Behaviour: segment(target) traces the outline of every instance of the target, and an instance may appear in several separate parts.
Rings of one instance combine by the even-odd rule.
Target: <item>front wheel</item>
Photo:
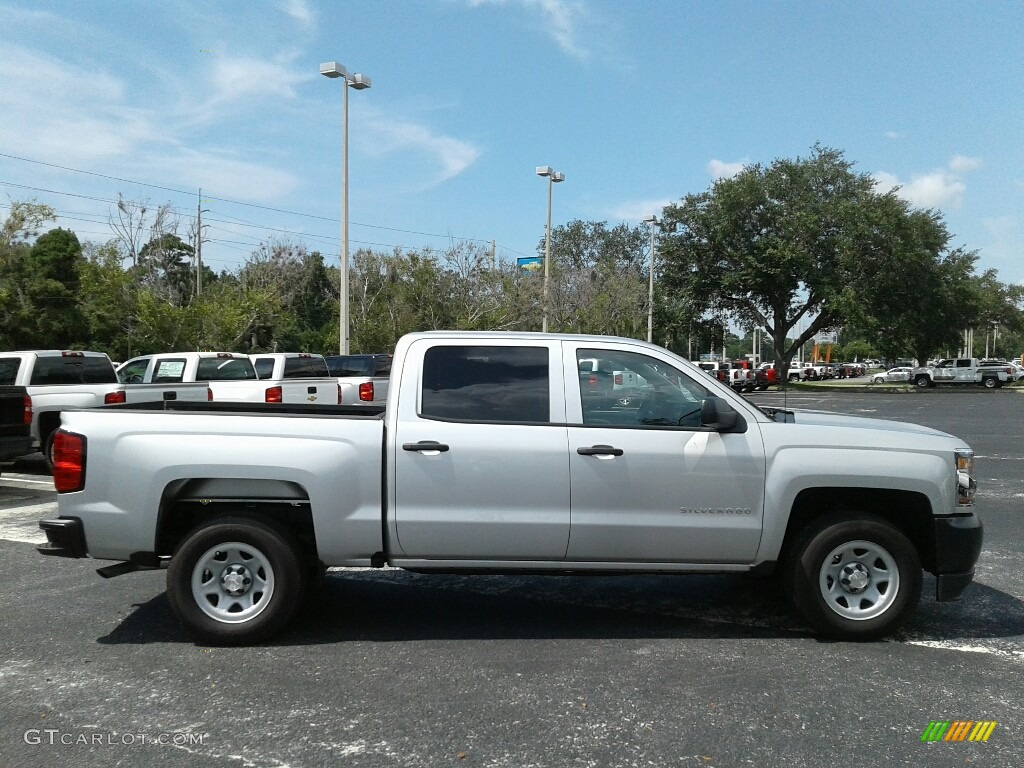
[[[822,634],[843,640],[871,640],[890,635],[909,617],[920,599],[922,584],[921,563],[915,547],[902,532],[880,517],[865,515],[853,520],[844,515],[832,515],[821,520],[807,531],[794,548],[787,578],[789,592],[796,607],[811,625]]]
[[[261,521],[240,517],[221,517],[213,520],[193,530],[174,553],[167,573],[167,593],[172,610],[188,632],[199,640],[224,645],[239,645],[257,643],[280,631],[291,619],[305,592],[306,576],[296,543],[284,533]]]

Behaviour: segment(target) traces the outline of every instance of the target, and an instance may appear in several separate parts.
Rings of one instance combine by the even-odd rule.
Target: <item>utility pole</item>
[[[202,211],[202,203],[201,188],[199,188],[199,197],[197,207],[196,249],[197,264],[196,285],[196,293],[197,297],[201,295],[202,258],[201,257],[202,231],[201,215]]]

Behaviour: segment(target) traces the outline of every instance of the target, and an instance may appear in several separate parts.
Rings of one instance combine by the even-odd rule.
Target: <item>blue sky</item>
[[[498,258],[534,255],[544,232],[548,183],[534,174],[536,166],[549,165],[567,176],[554,190],[553,223],[578,219],[633,223],[747,163],[806,155],[815,142],[840,149],[885,189],[897,183],[915,206],[939,208],[959,244],[980,251],[979,268],[995,268],[1004,282],[1024,283],[1024,2],[779,2],[684,0],[352,0],[64,2],[0,2],[0,202],[34,198],[62,212],[61,224],[96,242],[110,238],[107,216],[118,194],[195,213],[197,188],[203,188],[207,238],[203,259],[215,270],[234,268],[261,242],[273,237],[301,240],[337,264],[341,175],[341,84],[318,75],[319,63],[334,60],[373,79],[370,90],[350,91],[350,247],[443,249],[455,240],[496,241]]]

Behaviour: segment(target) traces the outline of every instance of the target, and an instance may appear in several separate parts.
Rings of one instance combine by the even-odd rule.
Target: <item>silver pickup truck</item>
[[[983,532],[973,507],[976,487],[973,452],[962,440],[923,426],[821,413],[760,409],[664,348],[630,339],[548,334],[433,332],[406,335],[397,346],[387,409],[369,406],[324,407],[166,403],[161,411],[124,406],[108,410],[66,412],[55,442],[55,485],[59,493],[59,517],[40,522],[48,538],[41,554],[119,561],[98,570],[104,576],[166,566],[169,604],[188,631],[202,641],[227,644],[256,643],[283,629],[326,566],[398,567],[426,573],[749,573],[758,589],[784,589],[811,627],[828,636],[866,640],[890,634],[909,616],[920,598],[923,570],[935,574],[938,600],[956,599],[972,580]],[[590,397],[579,376],[581,361],[597,358],[644,381],[644,396],[625,405]]]

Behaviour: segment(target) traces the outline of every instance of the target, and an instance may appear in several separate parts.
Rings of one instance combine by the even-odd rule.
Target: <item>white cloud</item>
[[[904,134],[900,132],[892,131],[888,131],[884,134],[887,139],[892,140],[898,140],[903,138]]]
[[[279,9],[300,23],[306,26],[311,26],[314,20],[314,15],[312,11],[305,0],[283,0],[279,4]]]
[[[660,217],[664,208],[673,202],[666,197],[666,199],[630,201],[623,202],[609,210],[609,218],[630,222],[639,222],[652,215]]]
[[[982,166],[982,162],[981,158],[964,156],[965,155],[955,155],[951,160],[949,164],[949,169],[955,173],[968,173],[977,170]]]
[[[882,171],[872,174],[878,188],[882,193],[899,187],[897,194],[918,208],[958,208],[962,204],[967,186],[962,176],[981,167],[981,159],[956,154],[944,168],[937,169],[929,173],[912,175],[909,182],[902,181],[894,174]]]
[[[540,14],[543,29],[565,53],[579,60],[589,59],[589,52],[579,40],[580,35],[579,26],[588,19],[588,13],[583,3],[576,0],[469,0],[469,5],[474,8],[486,5],[506,5],[512,2]]]
[[[717,180],[723,178],[731,178],[741,173],[748,163],[748,161],[728,162],[713,159],[708,163],[707,170],[712,179]]]
[[[295,87],[305,80],[309,79],[309,75],[300,73],[283,63],[248,57],[228,58],[217,57],[213,66],[212,83],[215,90],[211,101],[221,103],[241,100],[247,98],[275,98],[280,97],[291,99],[296,97]]]
[[[467,169],[479,158],[481,151],[473,145],[458,139],[434,133],[430,128],[409,121],[391,118],[371,110],[368,135],[372,135],[372,143],[367,144],[366,151],[379,156],[391,155],[410,150],[426,154],[432,161],[440,164],[440,171],[428,186],[434,186],[458,175]]]

